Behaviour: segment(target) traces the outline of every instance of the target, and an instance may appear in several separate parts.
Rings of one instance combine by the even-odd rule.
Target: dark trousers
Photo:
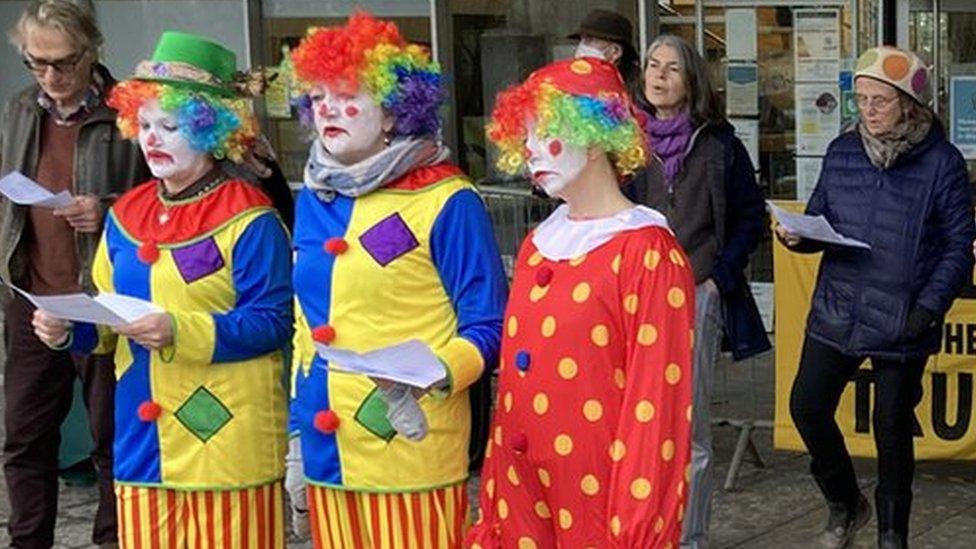
[[[804,343],[798,373],[792,388],[790,407],[792,418],[812,458],[811,471],[827,501],[853,506],[860,494],[851,458],[834,416],[843,391],[865,358],[846,355],[807,336]],[[907,534],[914,470],[913,411],[923,395],[921,381],[927,356],[902,361],[871,359],[874,372],[873,432],[878,456],[878,482],[876,490],[879,529],[894,530],[903,536]]]
[[[94,441],[92,457],[98,473],[99,504],[93,526],[93,543],[113,543],[117,538],[112,466],[114,392],[115,384],[113,359],[108,356],[74,357],[66,352],[51,351],[35,336],[31,324],[33,307],[19,296],[8,302],[4,309],[6,361],[4,374],[5,418],[4,468],[11,508],[8,527],[12,548],[50,548],[53,544],[58,498],[58,458],[61,425],[69,412],[75,376],[80,377]]]

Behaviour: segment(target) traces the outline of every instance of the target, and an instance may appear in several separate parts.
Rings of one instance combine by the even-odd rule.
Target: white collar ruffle
[[[619,233],[651,226],[657,226],[670,230],[665,216],[656,210],[638,205],[622,211],[610,217],[588,220],[573,220],[568,217],[568,205],[562,204],[537,227],[531,240],[544,258],[554,261],[569,260],[590,252],[609,241]]]

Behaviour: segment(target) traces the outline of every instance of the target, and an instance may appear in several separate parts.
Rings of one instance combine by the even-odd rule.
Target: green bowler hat
[[[203,37],[189,33],[174,31],[165,31],[161,36],[151,59],[139,63],[132,78],[137,80],[154,81],[185,88],[202,91],[223,96],[233,96],[238,94],[234,85],[236,74],[236,56],[234,52],[215,42]]]

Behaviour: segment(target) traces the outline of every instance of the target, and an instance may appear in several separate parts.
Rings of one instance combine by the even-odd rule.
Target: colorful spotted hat
[[[859,58],[856,68],[855,78],[866,76],[889,84],[904,92],[921,104],[925,105],[928,100],[929,85],[928,78],[928,71],[922,60],[912,52],[889,46],[880,46],[868,50]]]

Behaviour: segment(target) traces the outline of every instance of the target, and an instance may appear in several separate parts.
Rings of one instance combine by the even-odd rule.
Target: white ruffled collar
[[[640,205],[624,210],[610,217],[588,220],[573,220],[568,217],[568,205],[562,204],[537,227],[531,240],[544,258],[554,261],[569,260],[580,256],[593,250],[609,241],[619,233],[651,226],[659,226],[670,230],[665,216],[656,210]]]

